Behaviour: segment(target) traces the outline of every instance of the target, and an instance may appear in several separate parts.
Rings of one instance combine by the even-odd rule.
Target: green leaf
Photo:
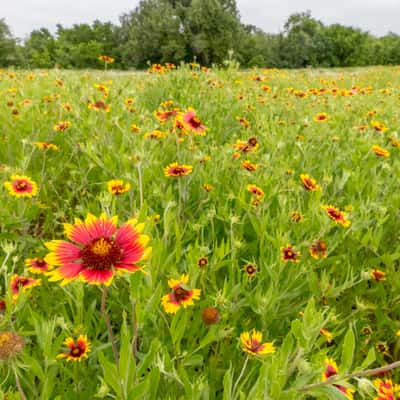
[[[370,348],[366,357],[361,365],[360,369],[362,369],[366,368],[372,364],[376,359],[375,349],[373,348],[374,347]]]
[[[353,331],[351,327],[350,327],[345,336],[342,349],[342,353],[341,364],[340,368],[342,373],[348,372],[352,366],[355,347],[355,339]]]

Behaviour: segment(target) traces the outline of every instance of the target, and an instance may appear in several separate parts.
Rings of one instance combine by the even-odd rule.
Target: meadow
[[[399,187],[400,159],[400,67],[290,71],[270,69],[239,70],[232,64],[223,69],[208,69],[192,64],[179,66],[153,66],[148,72],[78,71],[52,70],[0,71],[0,398],[56,400],[83,399],[258,399],[395,399],[400,379],[396,363],[400,354]]]

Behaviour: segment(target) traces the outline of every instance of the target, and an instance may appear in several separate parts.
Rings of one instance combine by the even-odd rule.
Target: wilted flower
[[[212,325],[218,323],[220,316],[218,309],[217,309],[214,307],[206,307],[202,312],[202,318],[203,322],[207,325]]]
[[[25,343],[23,338],[14,332],[10,331],[4,331],[0,333],[0,360],[8,360],[13,358],[20,353],[23,349]]]

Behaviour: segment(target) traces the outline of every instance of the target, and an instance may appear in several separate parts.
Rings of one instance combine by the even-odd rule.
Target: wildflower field
[[[0,71],[0,398],[69,400],[76,399],[257,399],[396,399],[400,377],[396,363],[400,354],[399,187],[400,159],[400,67],[382,67],[348,70],[309,70],[305,71],[209,69],[193,64],[179,67],[154,65],[148,72],[117,73],[112,71]]]

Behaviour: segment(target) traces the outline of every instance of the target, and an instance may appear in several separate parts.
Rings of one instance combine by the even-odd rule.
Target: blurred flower
[[[201,289],[192,289],[187,286],[189,279],[188,275],[183,274],[179,280],[171,279],[168,281],[168,285],[172,290],[169,294],[162,296],[162,305],[167,313],[171,314],[175,314],[182,306],[185,308],[188,306],[194,306],[193,300],[200,300]]]
[[[314,121],[317,122],[325,122],[330,118],[327,113],[323,112],[316,114],[313,118]]]
[[[264,195],[264,194],[263,190],[254,184],[250,184],[246,186],[246,188],[249,192],[258,197],[263,197]]]
[[[324,336],[328,344],[329,345],[333,344],[334,341],[332,333],[327,330],[323,328],[320,329],[320,334]]]
[[[376,155],[381,157],[388,158],[390,156],[390,152],[383,148],[377,145],[373,145],[372,148],[374,152]]]
[[[58,146],[55,145],[51,143],[43,142],[34,142],[34,143],[39,149],[46,150],[50,150],[57,151],[59,150]]]
[[[382,132],[383,133],[387,131],[388,129],[385,125],[377,121],[373,120],[372,119],[371,123],[370,123],[373,129],[378,132]]]
[[[18,297],[21,291],[24,292],[30,288],[37,286],[41,284],[41,280],[39,279],[30,278],[21,276],[14,274],[11,279],[10,284],[13,297],[15,301]]]
[[[202,318],[203,322],[207,325],[212,325],[218,323],[218,322],[220,319],[220,315],[218,309],[217,309],[214,307],[206,307],[202,312]]]
[[[63,343],[70,349],[65,352],[58,354],[57,357],[58,359],[65,358],[69,361],[81,361],[85,358],[88,358],[88,354],[90,351],[90,344],[87,339],[86,335],[80,335],[76,341],[76,344],[72,337],[68,337]]]
[[[240,336],[240,341],[242,346],[242,350],[252,355],[264,355],[274,353],[276,350],[272,342],[265,343],[261,343],[263,337],[262,333],[254,329],[250,332],[243,332]]]
[[[31,259],[29,258],[25,260],[25,265],[27,268],[29,272],[36,274],[42,274],[47,272],[52,268],[44,259],[40,258],[35,258]]]
[[[305,189],[309,191],[316,191],[320,189],[320,187],[317,183],[315,179],[311,178],[308,174],[301,174],[300,177],[301,180],[304,188]]]
[[[301,213],[297,211],[292,211],[290,215],[291,221],[297,223],[302,222],[304,218]]]
[[[188,175],[192,173],[192,166],[188,165],[179,165],[178,162],[175,162],[168,165],[168,166],[164,168],[164,172],[165,176],[170,177],[177,177],[184,176]]]
[[[326,258],[326,251],[327,247],[325,242],[321,240],[316,240],[311,246],[309,250],[310,254],[313,258],[317,260],[320,258]]]
[[[377,281],[385,280],[385,272],[382,271],[377,269],[373,269],[370,274],[371,274],[371,278]]]
[[[325,364],[325,370],[322,375],[322,380],[325,381],[331,377],[338,374],[339,370],[336,363],[333,359],[329,358],[325,358],[324,362]],[[334,388],[335,387],[343,393],[347,399],[352,400],[354,399],[354,395],[355,390],[353,389],[342,386],[341,385],[333,384]]]
[[[114,195],[120,195],[124,193],[128,192],[131,186],[129,183],[124,183],[124,181],[119,179],[115,179],[117,180],[112,180],[108,181],[107,185],[109,193],[110,193]]]
[[[203,256],[198,259],[197,264],[200,267],[198,268],[203,268],[207,266],[209,262],[207,257]]]
[[[257,170],[257,166],[256,164],[252,164],[249,160],[246,160],[241,163],[241,167],[247,170],[248,171],[253,172]]]
[[[57,123],[56,123],[53,128],[55,132],[63,132],[67,129],[71,127],[71,122],[69,121],[61,121]]]
[[[93,103],[89,103],[88,105],[88,109],[96,111],[103,111],[107,113],[110,111],[110,106],[105,103],[105,102],[101,100],[98,100]]]
[[[343,226],[344,227],[348,227],[352,224],[351,223],[350,221],[346,219],[346,217],[345,213],[341,211],[337,208],[331,205],[325,205],[321,206],[325,211],[329,217],[331,219],[337,223],[338,224]]]
[[[4,187],[8,190],[9,194],[17,198],[26,197],[30,198],[35,196],[38,191],[38,185],[27,176],[21,175],[11,175],[11,181],[4,182]]]
[[[299,262],[300,260],[301,253],[296,251],[295,250],[290,244],[285,247],[281,247],[281,257],[284,262],[289,262],[287,261],[295,262]]]
[[[117,229],[117,217],[108,218],[104,213],[98,218],[89,213],[85,220],[76,219],[74,224],[64,224],[64,231],[66,235],[73,243],[62,240],[54,240],[44,244],[52,251],[45,257],[45,261],[58,267],[48,273],[51,281],[62,280],[61,285],[66,284],[74,280],[79,279],[90,284],[101,284],[110,285],[116,272],[134,272],[142,269],[136,263],[145,260],[151,251],[151,247],[146,247],[150,237],[141,233],[144,227],[143,223],[138,225],[136,219],[130,219]]]
[[[109,56],[105,55],[100,55],[98,58],[99,61],[103,61],[106,64],[111,64],[115,62],[115,59]]]
[[[203,125],[202,124],[200,118],[198,117],[193,109],[189,108],[186,112],[181,115],[179,119],[183,124],[186,129],[191,130],[196,133],[201,135],[205,134],[205,132],[207,128]]]
[[[380,380],[382,379],[377,379],[373,382],[377,392],[377,398],[376,396],[374,400],[395,400],[400,391],[400,386],[398,385],[393,385],[392,380],[390,379]]]
[[[257,272],[257,266],[253,264],[250,263],[245,265],[242,268],[246,273],[249,278],[251,278],[255,276]]]

